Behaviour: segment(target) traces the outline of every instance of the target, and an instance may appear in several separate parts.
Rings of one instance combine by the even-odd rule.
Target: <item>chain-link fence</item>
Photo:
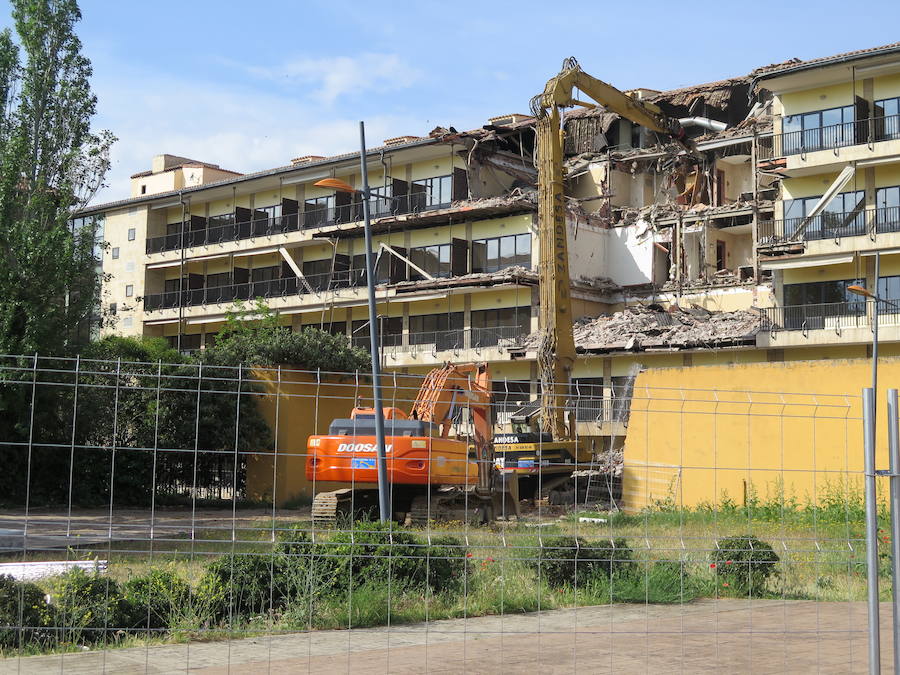
[[[808,671],[848,672],[866,670],[866,592],[861,403],[858,394],[814,394],[741,389],[668,387],[642,372],[636,379],[585,378],[571,387],[564,412],[565,437],[554,438],[540,428],[540,394],[530,382],[491,382],[483,366],[450,374],[429,392],[421,375],[385,375],[386,467],[390,481],[391,519],[379,523],[371,380],[365,374],[6,356],[0,362],[0,643],[2,672],[178,672],[192,670],[298,672],[479,672],[532,670],[605,672]],[[890,557],[884,545],[880,559],[882,600],[890,599]],[[883,545],[888,542],[887,502],[880,500]],[[882,659],[890,664],[890,639],[883,639]],[[892,629],[886,603],[881,630]]]

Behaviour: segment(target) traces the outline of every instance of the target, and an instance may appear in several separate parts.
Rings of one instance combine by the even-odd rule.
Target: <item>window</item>
[[[134,286],[130,284],[129,284],[125,286],[125,296],[128,297],[133,297],[134,291]]]
[[[226,226],[234,223],[234,213],[230,213],[226,214],[221,214],[207,217],[207,229],[211,230],[215,228]]]
[[[463,341],[464,317],[464,312],[454,312],[412,316],[409,317],[409,343],[415,345],[422,344],[435,345],[437,349],[460,349],[464,347]]]
[[[373,263],[377,261],[375,272],[376,284],[385,284],[390,282],[390,259],[392,255],[384,251],[378,259],[378,255],[373,253]],[[366,266],[365,253],[354,255],[351,262],[351,285],[362,286],[366,285],[366,278],[365,274]]]
[[[447,277],[451,275],[451,244],[444,244],[410,248],[409,256],[410,261],[434,277]],[[408,277],[412,280],[420,280],[425,278],[414,269],[410,268]]]
[[[472,347],[480,347],[496,345],[503,338],[511,338],[530,333],[531,317],[531,309],[528,305],[524,307],[509,307],[487,310],[471,311]]]
[[[785,154],[794,154],[855,144],[855,112],[853,104],[840,107],[783,117],[782,125],[783,137],[783,150]]]
[[[900,299],[900,276],[890,276],[886,277],[880,277],[878,286],[877,295],[882,299],[894,301]],[[890,310],[886,307],[879,307],[880,311]],[[892,309],[895,314],[898,311],[896,307]]]
[[[573,378],[571,390],[571,395],[575,398],[576,406],[576,420],[580,422],[605,421],[604,408],[604,381],[602,377],[589,377],[585,378]]]
[[[118,247],[113,247],[111,251],[111,256],[113,260],[119,259],[120,252],[120,248]]]
[[[531,267],[531,237],[530,233],[492,238],[475,240],[472,243],[472,269],[473,273],[493,272],[513,266]]]
[[[857,279],[791,284],[784,284],[784,302],[785,306],[830,303],[860,302],[860,297],[846,290],[849,285],[865,285],[865,280]]]
[[[141,195],[146,194],[147,189],[147,185],[146,184],[142,184],[141,187]]]
[[[415,206],[419,208],[438,208],[442,206],[448,206],[452,201],[452,175],[445,175],[418,180],[413,182],[413,194],[416,195],[415,202]]]
[[[876,138],[880,140],[895,139],[900,138],[900,97],[877,100],[875,102],[873,118],[875,118]]]
[[[864,280],[860,279],[841,280],[793,284],[785,284],[784,289],[784,329],[820,329],[825,327],[826,320],[831,317],[845,316],[849,314],[864,314],[866,300],[846,290],[849,285],[864,285]]]
[[[132,317],[127,317],[123,318],[123,328],[131,328],[133,322]]]
[[[334,216],[335,197],[332,195],[305,200],[304,227],[314,227],[322,225],[332,221]]]
[[[842,236],[855,236],[865,234],[865,215],[863,210],[865,203],[865,192],[860,190],[851,192],[840,193],[825,207],[824,211],[809,222],[803,236],[807,240],[827,239]],[[784,201],[784,229],[786,237],[790,237],[802,223],[808,213],[810,213],[822,196],[811,197]]]
[[[331,258],[322,260],[302,262],[302,271],[307,283],[311,286],[314,291],[318,291],[327,290],[329,286],[332,264]]]
[[[129,228],[127,232],[127,237],[128,241],[134,241],[136,238],[136,229],[134,228]]]
[[[876,226],[878,232],[893,232],[900,231],[900,186],[878,188],[876,191]]]
[[[109,313],[114,316],[117,312],[117,303],[110,303],[109,306]]]
[[[380,342],[382,346],[398,346],[402,344],[402,340],[403,322],[402,317],[378,317]],[[359,347],[368,349],[370,345],[369,323],[367,318],[363,320],[354,320],[351,325],[352,334],[351,339],[353,345]]]

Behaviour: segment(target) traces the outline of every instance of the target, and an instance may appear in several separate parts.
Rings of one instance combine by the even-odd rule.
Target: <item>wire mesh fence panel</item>
[[[493,380],[486,364],[446,366],[429,375],[388,374],[383,379],[390,514],[380,523],[372,382],[365,374],[259,368],[9,356],[0,358],[0,671],[171,672],[208,669],[332,672],[583,670],[592,672],[866,670],[866,595],[861,404],[858,394],[767,391],[735,380],[727,387],[673,387],[662,371],[574,380],[562,411],[545,409],[537,382]],[[886,544],[881,550],[882,600],[888,600],[891,562]],[[563,419],[564,437],[545,432],[542,413]],[[887,503],[879,500],[883,543],[887,544]],[[882,659],[890,664],[890,639],[884,639]],[[884,635],[892,628],[885,603]]]

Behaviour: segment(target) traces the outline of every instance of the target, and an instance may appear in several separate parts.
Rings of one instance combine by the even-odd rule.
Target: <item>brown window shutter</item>
[[[453,238],[451,244],[451,272],[452,276],[462,276],[468,273],[468,241],[463,239]]]
[[[468,199],[468,183],[466,170],[461,168],[453,168],[452,191],[452,201],[459,201]]]

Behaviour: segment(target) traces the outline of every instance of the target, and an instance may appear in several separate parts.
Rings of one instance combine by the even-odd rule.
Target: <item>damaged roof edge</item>
[[[893,43],[885,46],[855,51],[828,57],[811,59],[782,67],[777,65],[760,68],[751,82],[751,90],[756,87],[757,82],[820,67],[826,67],[887,54],[900,53],[900,43]],[[766,68],[774,68],[767,72]]]

